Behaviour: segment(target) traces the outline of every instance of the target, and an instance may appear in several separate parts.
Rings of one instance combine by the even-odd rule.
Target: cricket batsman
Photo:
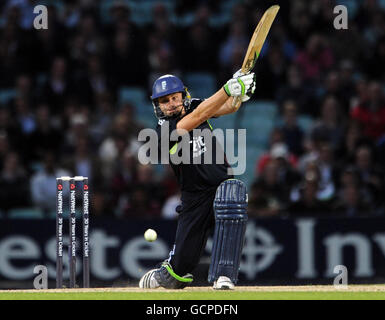
[[[181,289],[191,284],[193,277],[191,273],[198,264],[206,244],[208,236],[214,232],[213,245],[208,280],[216,290],[233,289],[238,279],[238,274],[247,220],[247,197],[246,188],[243,182],[233,177],[231,168],[227,162],[222,146],[216,144],[216,137],[212,134],[208,136],[212,140],[210,144],[206,142],[207,136],[195,136],[193,129],[206,129],[211,133],[212,129],[208,120],[213,117],[218,117],[235,112],[240,103],[233,107],[233,99],[238,98],[243,102],[249,100],[255,89],[255,76],[253,72],[245,74],[238,70],[228,82],[210,97],[204,100],[192,98],[181,80],[177,77],[169,74],[160,77],[154,82],[151,98],[155,114],[159,121],[156,129],[159,141],[165,140],[161,132],[169,132],[169,136],[165,138],[169,143],[170,155],[176,152],[177,144],[170,136],[173,131],[177,130],[178,135],[189,135],[191,162],[176,164],[169,162],[178,180],[181,190],[181,202],[174,245],[167,259],[161,264],[159,268],[153,269],[144,274],[139,283],[139,287],[146,289],[160,287],[174,289]],[[202,161],[198,164],[192,160],[197,156],[202,156],[211,152],[211,162],[207,164]],[[217,161],[217,157],[221,152],[223,161]],[[168,130],[162,130],[162,126],[168,126]]]

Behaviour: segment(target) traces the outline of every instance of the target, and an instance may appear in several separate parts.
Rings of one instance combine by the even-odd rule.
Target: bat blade
[[[251,71],[254,67],[259,56],[267,36],[269,31],[276,16],[280,8],[278,5],[274,5],[265,11],[254,32],[250,41],[241,69],[244,74],[246,74]],[[238,109],[241,103],[241,97],[237,97],[233,99],[233,107]]]
[[[273,22],[280,8],[277,4],[267,9],[263,15],[256,28],[250,41],[242,66],[242,72],[246,73],[250,71],[254,68],[256,61],[258,58],[263,46]]]

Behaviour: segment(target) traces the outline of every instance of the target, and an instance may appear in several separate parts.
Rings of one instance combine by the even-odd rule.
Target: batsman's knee
[[[245,184],[241,180],[235,179],[228,179],[221,183],[217,189],[214,201],[214,207],[216,219],[223,215],[229,214],[234,217],[239,214],[241,219],[247,219],[247,213],[248,199],[247,190]]]
[[[176,274],[173,270],[171,266],[168,262],[164,262],[160,268],[155,272],[154,276],[155,278],[159,284],[161,286],[168,289],[183,289],[193,281],[193,277],[191,274],[187,274],[183,276],[180,276]]]

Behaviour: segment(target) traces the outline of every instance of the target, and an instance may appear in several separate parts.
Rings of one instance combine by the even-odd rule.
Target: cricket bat
[[[266,10],[258,24],[249,43],[249,44],[241,69],[243,74],[247,74],[249,72],[253,69],[261,51],[264,43],[266,39],[267,35],[276,16],[280,8],[278,5],[274,5]],[[241,104],[241,97],[237,97],[233,99],[232,107],[238,109]]]

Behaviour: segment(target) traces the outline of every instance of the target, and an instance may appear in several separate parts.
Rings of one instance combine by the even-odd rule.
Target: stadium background
[[[161,227],[162,223],[175,223],[178,189],[172,171],[159,165],[152,166],[142,165],[137,162],[138,134],[141,128],[155,127],[156,121],[149,97],[153,80],[166,72],[180,76],[194,97],[206,98],[218,89],[239,68],[255,25],[272,1],[87,1],[53,1],[9,0],[0,3],[0,242],[16,234],[27,234],[28,227],[33,225],[48,238],[53,235],[55,211],[55,177],[63,175],[81,175],[90,177],[91,193],[91,219],[111,221],[111,234],[119,224],[126,226]],[[365,225],[365,237],[377,239],[379,244],[379,223],[385,214],[384,190],[385,124],[384,72],[385,60],[385,1],[376,0],[273,1],[282,5],[256,67],[257,89],[252,99],[235,114],[212,120],[215,128],[247,128],[246,173],[239,177],[249,185],[249,214],[253,224],[271,227],[276,236],[287,229],[279,224],[325,220],[322,231],[337,220],[352,226],[351,232],[357,232]],[[39,4],[48,6],[48,30],[34,30],[33,25],[33,7]],[[335,30],[333,8],[339,4],[347,6],[349,21],[347,30]],[[354,251],[348,251],[346,261],[354,260]],[[279,271],[274,271],[269,277],[279,279]],[[383,264],[380,252],[376,252],[378,263]],[[1,270],[0,277],[7,280],[7,273]],[[368,272],[366,278],[382,273]],[[0,251],[0,266],[5,253]],[[167,241],[172,242],[172,235],[166,235]]]

